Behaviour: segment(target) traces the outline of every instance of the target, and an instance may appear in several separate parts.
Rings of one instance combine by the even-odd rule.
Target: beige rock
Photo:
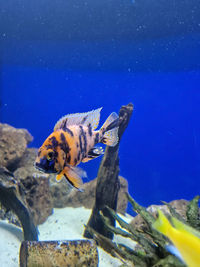
[[[175,200],[168,203],[172,205],[171,206],[175,209],[175,211],[183,217],[183,219],[186,219],[186,214],[187,206],[189,202],[189,201],[182,199],[178,200]],[[144,230],[147,226],[146,224],[140,215],[136,215],[131,222],[132,225],[138,229],[140,229]],[[162,210],[165,214],[170,214],[170,212],[167,206],[165,205],[150,205],[147,209],[150,213],[156,216],[156,213],[158,208]]]
[[[36,178],[29,176],[25,178],[27,179],[22,179],[21,182],[25,192],[25,199],[31,213],[33,217],[34,222],[36,225],[41,224],[46,221],[47,218],[52,214],[53,210],[53,203],[49,187],[49,179],[44,177],[40,177]]]
[[[23,166],[29,167],[27,166],[34,167],[34,165],[35,160],[38,152],[38,149],[36,148],[27,148],[24,153],[18,164],[18,168],[21,167],[25,167]],[[34,168],[35,170],[36,172],[36,169]]]
[[[53,211],[53,200],[50,191],[49,179],[49,175],[41,172],[37,171],[34,166],[34,162],[37,154],[37,149],[33,148],[28,148],[26,150],[18,164],[19,168],[14,172],[16,179],[20,181],[24,192],[24,199],[33,217],[34,223],[37,225],[43,223]]]
[[[51,213],[52,215],[53,207],[53,203],[50,191],[49,180],[49,175],[41,173],[34,168],[34,163],[37,153],[37,149],[31,148],[27,148],[27,144],[32,141],[33,138],[30,134],[26,129],[17,129],[7,124],[0,124],[0,166],[7,167],[10,171],[14,171],[14,175],[16,180],[21,186],[22,190],[21,191],[22,195],[21,196],[23,200],[30,210],[34,220],[35,224],[40,224],[44,222]]]
[[[67,205],[67,197],[71,191],[73,191],[72,187],[63,179],[59,182],[56,181],[56,175],[52,174],[50,176],[50,190],[53,201],[53,207],[60,208],[66,207]]]
[[[7,124],[4,124],[0,123],[0,166],[2,166],[6,167],[11,170],[15,169],[16,168],[16,164],[20,159],[23,155],[26,149],[27,145],[27,144],[31,142],[33,138],[29,132],[25,129],[17,129]]]
[[[79,190],[73,189],[69,194],[69,188],[66,184],[64,189],[63,184],[55,185],[52,191],[52,189],[51,189],[54,205],[54,207],[60,207],[58,208],[65,207],[79,207],[83,206],[90,209],[93,207],[95,199],[95,194],[97,179],[95,179],[87,183],[83,184],[83,192],[77,191]],[[124,214],[126,212],[127,206],[127,201],[126,197],[125,192],[128,192],[128,185],[127,180],[122,177],[118,177],[120,178],[120,189],[118,197],[117,211],[120,213]]]
[[[177,213],[181,215],[182,218],[183,216],[183,219],[186,219],[186,213],[187,205],[190,203],[186,200],[182,199],[178,200],[175,200],[168,203],[174,208]],[[158,208],[162,210],[165,214],[170,214],[170,212],[167,206],[165,205],[152,205],[147,208],[147,209],[150,213],[155,214],[156,214]]]

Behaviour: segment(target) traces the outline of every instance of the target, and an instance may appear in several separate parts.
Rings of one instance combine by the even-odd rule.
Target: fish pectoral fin
[[[104,154],[104,151],[102,147],[96,146],[94,147],[93,148],[89,150],[88,155],[87,157],[82,160],[83,163],[88,162],[88,161],[96,158]]]
[[[80,190],[81,187],[83,183],[82,178],[87,177],[86,172],[80,168],[78,167],[74,167],[68,166],[64,168],[63,173],[66,179],[69,183],[71,185],[76,188]]]

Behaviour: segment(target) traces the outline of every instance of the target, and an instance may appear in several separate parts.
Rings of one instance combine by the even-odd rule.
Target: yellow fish
[[[47,138],[39,149],[37,157],[35,161],[35,167],[40,170],[47,173],[57,173],[56,181],[60,181],[64,176],[72,186],[78,189],[82,186],[82,180],[81,178],[86,176],[86,173],[81,169],[76,166],[81,162],[86,162],[95,158],[103,154],[103,149],[95,146],[96,144],[101,143],[111,146],[115,146],[118,142],[118,125],[119,119],[118,115],[114,112],[109,116],[104,124],[99,130],[95,131],[99,123],[101,108],[85,113],[70,114],[63,117],[56,123],[53,133]]]
[[[171,218],[173,223],[174,227],[172,226],[166,217],[161,210],[158,210],[158,215],[159,215],[158,219],[154,222],[153,227],[164,235],[168,237],[175,247],[174,251],[171,252],[175,254],[175,255],[181,258],[189,267],[200,267],[200,232],[199,232],[191,227],[186,225],[180,221],[173,217]],[[177,249],[179,253],[177,255],[176,250]]]

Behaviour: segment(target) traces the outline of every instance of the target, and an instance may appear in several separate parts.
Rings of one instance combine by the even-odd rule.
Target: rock
[[[0,123],[0,166],[7,167],[8,169],[12,171],[16,169],[16,165],[23,155],[26,149],[27,145],[27,144],[31,142],[33,138],[29,132],[25,129],[17,129],[7,124],[4,124]]]
[[[64,183],[55,184],[53,188],[53,190],[51,186],[51,191],[53,199],[54,207],[62,208],[63,207],[74,207],[74,208],[83,206],[86,208],[90,209],[93,207],[95,200],[95,194],[97,179],[95,179],[87,183],[83,184],[83,192],[77,191],[79,190],[74,189],[70,191],[69,187],[64,180]],[[128,185],[127,180],[122,177],[119,177],[120,181],[120,188],[118,196],[117,212],[124,214],[126,212],[127,206],[127,199],[125,193],[126,192],[128,192]]]
[[[41,173],[35,169],[34,164],[35,159],[37,154],[37,149],[33,148],[27,148],[27,144],[32,141],[33,138],[30,134],[26,129],[17,129],[7,124],[0,124],[0,166],[7,167],[9,171],[14,172],[14,178],[16,182],[20,184],[22,189],[21,196],[24,202],[29,209],[33,217],[35,225],[43,223],[52,212],[53,208],[53,203],[50,191],[49,180],[49,175]]]
[[[177,213],[181,215],[182,218],[186,220],[186,212],[187,206],[189,202],[189,201],[182,199],[179,200],[175,200],[168,203],[174,208]],[[140,215],[138,215],[134,217],[130,224],[137,228],[135,229],[139,229],[143,230],[146,229],[147,225],[146,224]],[[150,213],[156,216],[156,213],[158,208],[162,210],[166,215],[170,214],[170,212],[167,206],[165,205],[150,205],[147,209]]]
[[[30,167],[34,167],[34,163],[35,160],[38,152],[38,149],[36,148],[27,148],[24,153],[18,164],[18,168],[20,167],[24,167],[28,168],[28,166]],[[36,169],[34,168],[35,170],[36,172]]]
[[[25,194],[25,199],[31,213],[32,214],[35,225],[41,224],[52,214],[53,210],[53,203],[49,187],[49,179],[45,177],[40,176],[42,177],[35,178],[32,176],[28,176],[24,179],[21,179],[21,183],[23,186]]]
[[[22,157],[18,163],[17,167],[18,167],[14,172],[14,174],[15,178],[21,180],[21,179],[25,179],[29,176],[36,178],[40,178],[40,177],[44,178],[48,178],[49,176],[49,174],[43,173],[39,171],[34,167],[34,163],[37,153],[37,149],[35,148],[27,148],[24,153]]]
[[[56,181],[56,176],[52,174],[50,176],[50,190],[53,202],[53,207],[58,208],[62,208],[67,206],[67,197],[72,190],[73,190],[71,186],[63,179],[59,182]]]
[[[189,201],[182,199],[178,200],[175,200],[168,203],[174,208],[177,213],[181,215],[181,218],[182,216],[185,221],[186,219],[186,214],[187,206],[189,203]],[[146,209],[154,215],[155,214],[156,214],[157,209],[160,208],[166,215],[170,214],[168,207],[165,205],[152,205],[150,206]]]
[[[24,153],[18,164],[19,168],[13,173],[18,181],[19,180],[22,185],[24,193],[24,199],[33,217],[34,223],[37,225],[43,223],[53,211],[53,200],[50,191],[49,178],[49,174],[42,173],[35,169],[34,164],[35,159],[37,154],[37,149],[33,148],[28,148]]]

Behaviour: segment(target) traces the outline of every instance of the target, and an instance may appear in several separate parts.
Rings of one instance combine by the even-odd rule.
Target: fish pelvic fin
[[[93,148],[89,150],[87,157],[82,160],[83,163],[88,162],[88,161],[96,158],[104,154],[104,151],[102,147],[94,146]]]
[[[169,233],[171,228],[172,230],[172,226],[162,211],[158,209],[157,212],[158,212],[158,216],[157,220],[152,224],[153,228],[160,232],[164,235],[168,237],[169,237]]]
[[[58,182],[60,182],[62,179],[64,175],[64,172],[62,170],[58,175],[57,173],[56,180]]]
[[[119,118],[117,114],[118,113],[112,112],[105,122],[101,128],[100,131],[102,134],[102,138],[101,142],[109,146],[115,146],[118,142],[119,139],[118,134]]]
[[[82,178],[87,177],[87,175],[85,171],[78,167],[66,166],[63,170],[62,172],[64,177],[65,177],[68,183],[73,187],[79,190],[80,191],[82,191],[81,188],[83,184]]]

